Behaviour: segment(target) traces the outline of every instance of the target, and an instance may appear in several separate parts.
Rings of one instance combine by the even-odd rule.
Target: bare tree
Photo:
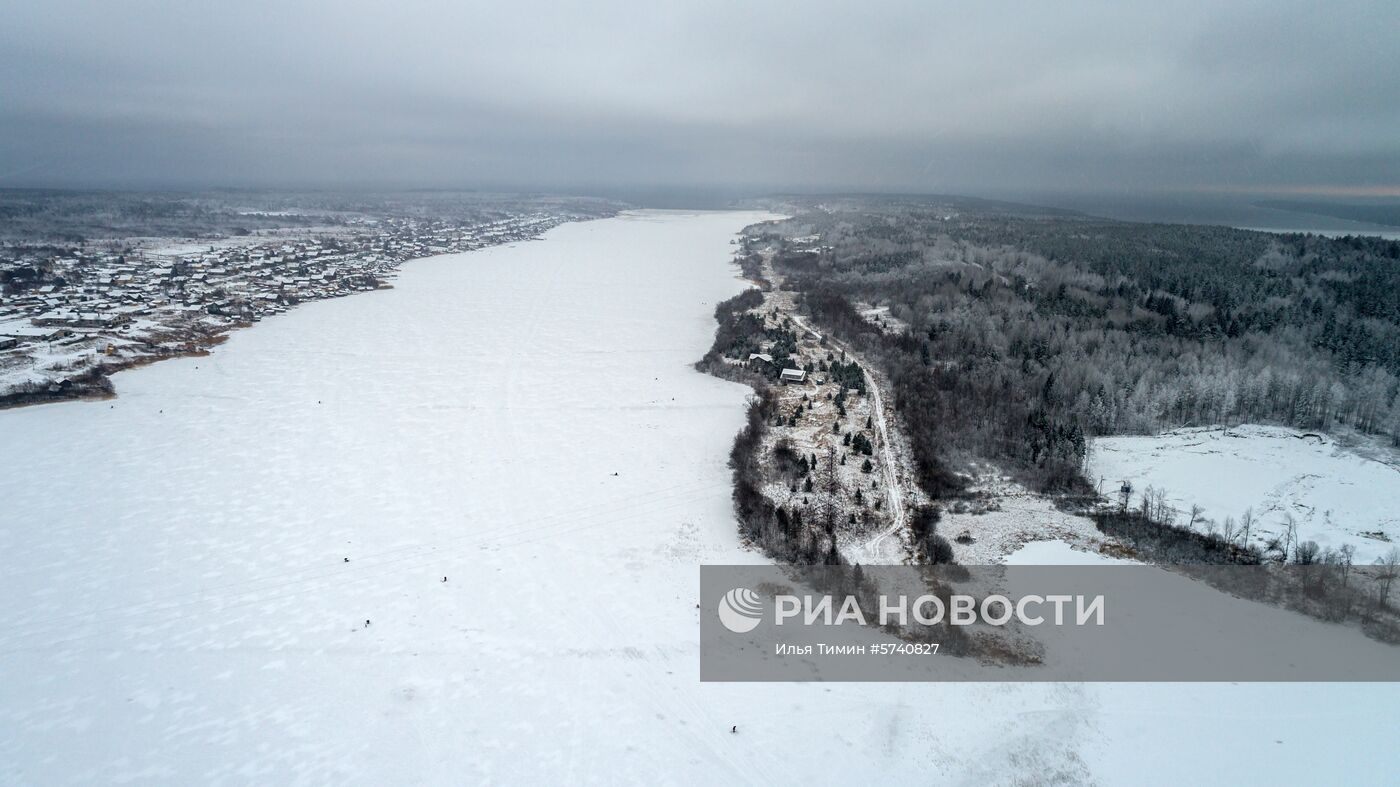
[[[1354,557],[1356,550],[1355,546],[1351,544],[1344,544],[1338,549],[1337,558],[1337,562],[1341,569],[1343,587],[1346,587],[1350,570],[1353,564]]]
[[[1239,532],[1235,521],[1233,517],[1227,515],[1223,523],[1221,537],[1228,543],[1233,544],[1238,533]]]
[[[1241,546],[1247,546],[1249,541],[1250,536],[1255,517],[1252,507],[1246,509],[1240,520],[1240,524]]]
[[[1149,485],[1143,493],[1141,513],[1144,518],[1153,523],[1170,525],[1174,523],[1176,510],[1167,503],[1166,491]]]
[[[1299,544],[1295,553],[1295,562],[1299,565],[1310,565],[1316,562],[1320,551],[1319,545],[1314,541],[1309,540]]]
[[[1292,513],[1285,513],[1285,529],[1282,541],[1284,553],[1284,562],[1287,562],[1290,551],[1296,553],[1298,542],[1298,524]]]
[[[1392,584],[1396,578],[1400,576],[1400,547],[1392,547],[1385,555],[1376,559],[1375,564],[1380,567],[1377,574],[1379,603],[1383,606],[1387,604]]]
[[[1200,505],[1192,504],[1190,508],[1189,520],[1187,525],[1188,529],[1194,530],[1196,524],[1205,510]]]

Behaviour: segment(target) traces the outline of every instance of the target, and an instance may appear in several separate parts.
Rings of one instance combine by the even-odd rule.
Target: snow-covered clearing
[[[1308,434],[1280,427],[1247,425],[1226,429],[1183,429],[1153,437],[1112,437],[1093,440],[1089,474],[1096,482],[1102,477],[1104,494],[1112,496],[1123,479],[1133,483],[1135,497],[1150,485],[1165,491],[1170,502],[1178,509],[1178,523],[1186,524],[1192,503],[1204,508],[1203,517],[1221,523],[1228,516],[1238,520],[1250,507],[1258,519],[1250,539],[1257,543],[1282,531],[1285,516],[1291,514],[1298,524],[1299,541],[1314,540],[1323,548],[1352,544],[1356,549],[1356,562],[1369,564],[1400,542],[1400,468],[1365,456],[1337,444],[1330,436]]]
[[[1091,781],[1136,784],[1297,779],[1381,783],[1400,767],[1392,736],[1400,690],[1391,686],[1102,686],[1039,684],[699,684],[696,565],[761,560],[738,546],[725,459],[750,391],[692,371],[712,339],[714,303],[744,286],[723,264],[732,234],[760,215],[647,213],[557,227],[542,241],[410,262],[392,290],[309,304],[234,335],[208,357],[178,359],[116,375],[117,400],[47,405],[0,412],[0,783],[771,783]]]
[[[908,324],[892,315],[888,305],[880,306],[873,306],[867,303],[857,302],[852,304],[864,319],[882,332],[891,335],[898,335],[908,331]]]
[[[992,466],[973,464],[975,475],[969,491],[980,497],[971,501],[960,501],[944,506],[938,531],[952,542],[956,561],[965,565],[981,565],[1009,562],[1009,556],[1027,543],[1050,539],[1061,539],[1079,548],[1097,550],[1104,540],[1091,519],[1059,510],[1050,497],[1033,492]]]

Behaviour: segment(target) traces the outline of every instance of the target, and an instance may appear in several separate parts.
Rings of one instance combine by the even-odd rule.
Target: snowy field
[[[1051,498],[1033,492],[991,466],[972,467],[975,473],[970,491],[987,497],[981,506],[952,505],[945,508],[938,526],[940,532],[952,541],[956,562],[966,565],[983,565],[1010,562],[1013,554],[1026,554],[1019,548],[1047,539],[1061,539],[1080,548],[1097,548],[1104,540],[1091,519],[1060,510]],[[980,510],[990,504],[990,510]]]
[[[234,335],[208,357],[173,360],[116,375],[117,400],[58,404],[0,412],[0,783],[326,784],[601,783],[1040,783],[1096,781],[1109,784],[1319,781],[1382,784],[1400,768],[1394,737],[1400,686],[974,684],[699,684],[696,565],[760,560],[737,544],[725,459],[749,391],[691,370],[713,338],[713,304],[744,286],[727,266],[730,237],[758,214],[645,213],[554,228],[544,240],[406,263],[393,290],[308,304]]]
[[[1094,440],[1089,473],[1096,481],[1102,477],[1105,494],[1112,495],[1121,480],[1130,480],[1137,496],[1149,485],[1162,489],[1179,512],[1178,521],[1185,525],[1192,503],[1204,508],[1203,517],[1221,523],[1228,515],[1237,521],[1251,507],[1258,519],[1251,541],[1260,542],[1265,536],[1280,534],[1285,516],[1291,514],[1298,524],[1300,541],[1314,540],[1323,548],[1350,543],[1356,547],[1356,563],[1370,564],[1400,541],[1400,468],[1360,455],[1336,444],[1331,438],[1278,427],[1246,425],[1227,429],[1184,429],[1153,437],[1114,437]]]

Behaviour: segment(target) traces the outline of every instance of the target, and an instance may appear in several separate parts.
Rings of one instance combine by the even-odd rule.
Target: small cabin
[[[806,377],[806,373],[803,369],[785,368],[780,372],[780,380],[783,384],[792,383],[803,383]]]

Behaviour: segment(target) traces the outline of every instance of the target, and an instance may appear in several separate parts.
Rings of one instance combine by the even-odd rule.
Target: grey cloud
[[[0,38],[0,185],[261,185],[600,186],[675,185],[922,190],[1395,186],[1400,175],[1400,50],[1386,38],[1400,27],[1400,6],[1390,2],[980,3],[491,3],[416,0],[396,3],[250,2],[209,6],[163,0],[128,3],[54,1],[13,10]]]

